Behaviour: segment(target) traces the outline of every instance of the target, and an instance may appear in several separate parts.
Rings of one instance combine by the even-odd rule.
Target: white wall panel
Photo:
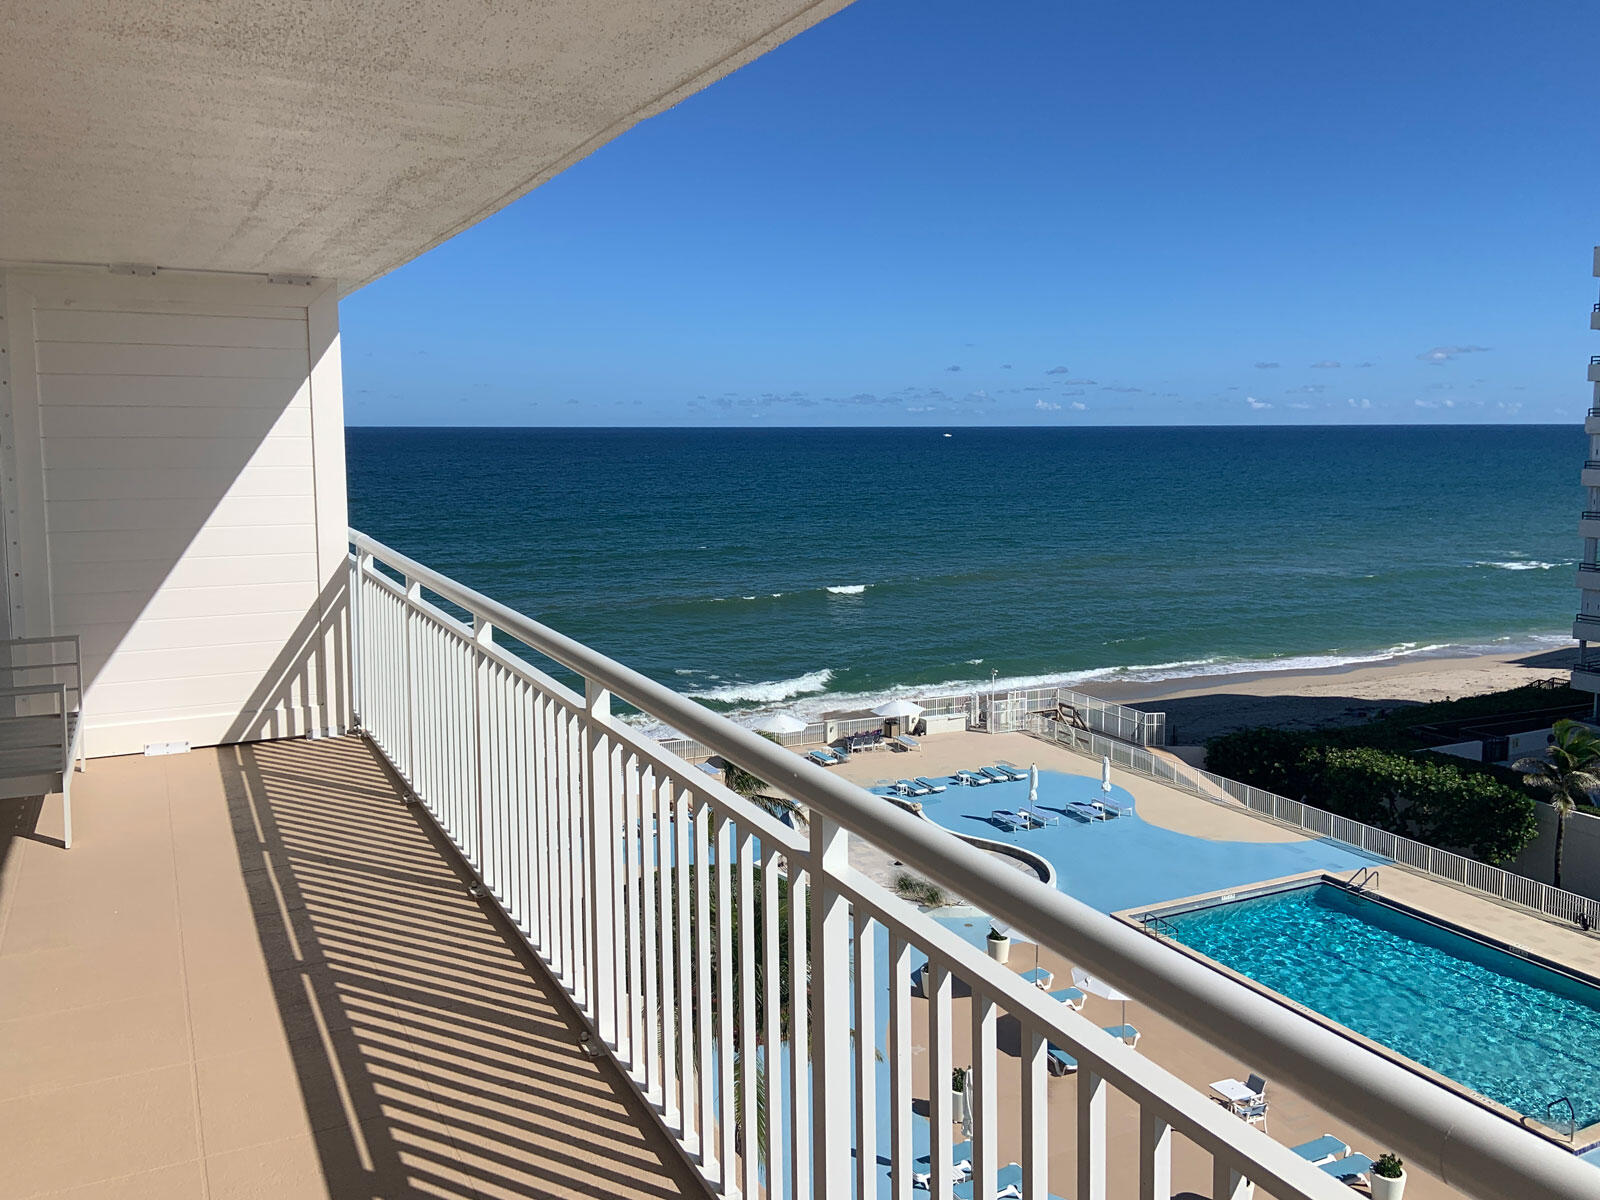
[[[112,277],[99,271],[12,271],[5,277],[5,331],[22,384],[11,397],[19,491],[20,577],[26,633],[79,633],[84,641],[90,754],[128,753],[151,741],[187,740],[203,744],[341,728],[347,721],[343,590],[346,513],[336,309],[331,288],[273,285],[260,280]]]

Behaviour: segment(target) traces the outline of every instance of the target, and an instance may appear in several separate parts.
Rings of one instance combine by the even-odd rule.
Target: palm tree
[[[1588,727],[1573,720],[1565,719],[1555,723],[1551,742],[1545,757],[1526,757],[1515,762],[1512,768],[1525,773],[1524,782],[1532,789],[1547,794],[1557,816],[1553,882],[1555,887],[1561,887],[1565,828],[1568,819],[1578,804],[1588,804],[1600,786],[1600,736]]]
[[[730,761],[724,760],[724,779],[728,787],[742,797],[754,803],[775,817],[793,816],[799,812],[799,805],[788,797],[769,794],[769,784],[744,768]],[[778,739],[763,731],[760,735],[774,742]]]

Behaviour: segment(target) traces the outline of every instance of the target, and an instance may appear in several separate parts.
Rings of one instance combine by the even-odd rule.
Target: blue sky
[[[1598,292],[1589,257],[1600,231],[1593,59],[1600,12],[1591,2],[1157,5],[860,0],[850,8],[661,116],[641,124],[532,194],[342,303],[348,421],[352,424],[545,425],[1153,424],[1578,421],[1589,402],[1585,355],[1600,349],[1587,317]]]

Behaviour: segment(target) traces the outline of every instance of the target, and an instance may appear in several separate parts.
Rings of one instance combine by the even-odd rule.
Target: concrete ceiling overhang
[[[149,263],[163,268],[311,275],[338,279],[346,292],[382,275],[501,208],[650,115],[662,111],[839,9],[849,0],[352,0],[252,0],[248,2],[23,0],[0,16],[0,262]]]

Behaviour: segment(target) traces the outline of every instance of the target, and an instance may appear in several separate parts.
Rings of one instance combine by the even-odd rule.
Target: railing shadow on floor
[[[490,905],[467,896],[470,875],[421,809],[403,805],[403,790],[363,738],[237,745],[219,752],[235,841],[278,1008],[329,1193],[349,1196],[516,1197],[557,1200],[579,1194],[652,1198],[706,1194],[622,1079],[578,1050],[579,1025],[560,989]]]

